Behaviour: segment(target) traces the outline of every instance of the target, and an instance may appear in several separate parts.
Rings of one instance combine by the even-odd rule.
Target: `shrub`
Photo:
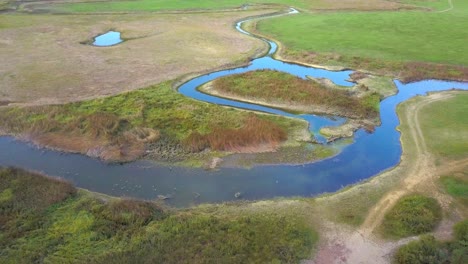
[[[400,199],[394,207],[385,215],[383,223],[383,231],[384,235],[397,238],[426,233],[431,231],[438,223],[441,219],[441,208],[435,199],[427,197],[417,194],[413,194]]]
[[[446,262],[448,259],[447,253],[440,242],[436,241],[434,237],[430,235],[426,235],[421,237],[421,239],[417,241],[413,241],[399,248],[395,256],[396,262],[400,264],[426,264],[433,263],[433,264]]]
[[[457,223],[454,227],[454,235],[456,240],[459,241],[464,241],[468,242],[468,220],[464,220],[464,221]]]
[[[455,240],[450,242],[445,243],[438,241],[431,235],[424,235],[417,241],[413,241],[399,248],[395,255],[395,262],[401,264],[446,263],[461,264],[468,263],[468,220],[466,220],[456,224],[454,227]]]

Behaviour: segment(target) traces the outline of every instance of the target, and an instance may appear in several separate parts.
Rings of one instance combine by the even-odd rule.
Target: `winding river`
[[[347,185],[356,183],[394,166],[399,162],[401,154],[400,136],[396,129],[399,123],[396,113],[396,105],[416,95],[423,95],[428,92],[448,90],[454,88],[468,90],[468,83],[427,80],[408,84],[395,81],[399,93],[387,98],[381,102],[381,115],[382,125],[370,134],[362,130],[357,131],[353,143],[346,147],[335,157],[304,165],[280,165],[258,166],[251,169],[237,168],[224,168],[214,171],[209,171],[199,168],[174,167],[158,165],[149,161],[140,161],[124,164],[107,164],[95,159],[79,154],[69,154],[38,148],[10,137],[0,137],[0,166],[14,166],[36,171],[70,180],[78,187],[115,196],[125,196],[148,199],[155,199],[159,195],[169,195],[173,198],[167,201],[172,206],[189,206],[200,203],[229,201],[235,199],[235,193],[240,192],[243,199],[264,199],[282,196],[313,196],[326,192],[334,192]],[[330,79],[338,85],[352,86],[347,80],[351,71],[336,72],[277,61],[270,56],[278,49],[274,42],[262,39],[270,44],[270,50],[266,56],[253,60],[250,66],[215,72],[197,77],[183,84],[179,89],[182,94],[202,101],[303,119],[310,122],[311,131],[315,133],[324,125],[337,125],[345,120],[341,118],[330,118],[312,115],[295,115],[277,109],[215,97],[201,93],[196,89],[201,85],[222,76],[260,69],[273,69],[286,72],[303,78],[310,76]],[[250,34],[240,28],[244,21],[237,24],[237,29],[244,34]],[[292,9],[291,13],[298,12]]]

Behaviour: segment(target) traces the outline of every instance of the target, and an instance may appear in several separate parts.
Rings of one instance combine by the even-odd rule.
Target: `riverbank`
[[[215,157],[223,156],[232,152],[242,152],[242,147],[249,147],[248,153],[255,152],[256,146],[263,146],[270,150],[275,149],[289,138],[289,142],[306,140],[303,135],[308,126],[304,122],[272,115],[250,113],[246,111],[233,111],[232,109],[195,101],[181,95],[172,89],[170,81],[148,88],[106,98],[61,105],[21,107],[0,107],[3,134],[15,135],[20,138],[51,148],[79,153],[109,161],[129,161],[141,158],[146,158],[167,162],[185,162],[203,164]],[[206,136],[207,141],[197,140],[197,144],[205,142],[205,145],[193,145],[197,136]],[[229,136],[229,133],[245,134],[243,138]],[[211,152],[203,151],[210,147]],[[209,139],[216,138],[216,142]]]
[[[455,137],[466,130],[455,129],[467,122],[451,113],[466,104],[467,92],[451,91],[416,97],[398,107],[403,155],[398,166],[368,181],[335,193],[316,198],[278,199],[269,201],[241,202],[216,205],[203,205],[188,209],[168,209],[161,205],[147,202],[122,200],[104,195],[80,191],[76,194],[69,186],[61,184],[72,197],[48,190],[48,185],[55,182],[38,176],[16,171],[16,176],[0,181],[0,208],[17,199],[19,194],[27,194],[24,190],[17,192],[15,188],[30,186],[28,190],[38,196],[55,194],[53,199],[36,199],[27,195],[23,197],[24,201],[39,203],[30,206],[37,212],[22,209],[21,213],[49,219],[38,229],[27,230],[15,235],[27,239],[13,239],[1,241],[11,246],[2,257],[8,259],[20,257],[33,258],[38,253],[48,251],[43,257],[51,260],[58,256],[71,257],[68,249],[80,246],[81,250],[72,251],[74,259],[95,258],[98,263],[108,260],[102,254],[123,259],[154,258],[160,260],[167,260],[181,253],[180,261],[190,257],[202,260],[214,255],[219,259],[231,260],[228,249],[216,246],[225,243],[224,237],[236,242],[231,246],[237,249],[236,254],[251,260],[260,257],[252,252],[262,252],[261,260],[272,259],[294,261],[311,258],[317,263],[330,263],[334,261],[389,263],[396,248],[417,238],[404,238],[400,240],[382,239],[378,227],[385,214],[404,194],[416,192],[436,198],[444,212],[442,221],[433,233],[438,239],[445,239],[450,237],[453,224],[466,217],[468,212],[466,206],[458,200],[447,195],[446,189],[442,189],[438,177],[442,175],[457,175],[463,179],[466,168],[466,151],[454,160],[445,159],[438,165],[431,159],[434,150],[443,150],[448,148],[434,147],[425,148],[426,143],[435,140],[428,129],[441,120],[453,125],[443,128],[455,134],[447,140],[453,143]],[[176,251],[179,241],[191,241],[185,252]],[[140,234],[136,240],[118,239],[128,232]],[[433,116],[427,109],[445,108],[448,112]],[[64,232],[68,232],[56,248],[52,242]],[[204,241],[211,241],[195,256],[191,255]],[[2,221],[24,221],[25,218],[7,218]],[[250,231],[255,233],[255,239],[246,240]],[[16,250],[31,249],[23,254],[16,254]],[[43,243],[35,244],[33,237],[39,237]],[[147,237],[163,242],[154,244]],[[177,228],[176,234],[166,227]],[[252,251],[252,247],[257,242],[259,246]],[[209,232],[203,231],[207,226],[211,227]],[[44,231],[55,236],[42,235]],[[38,184],[29,184],[34,180],[38,180]],[[13,184],[19,175],[21,180]],[[172,238],[166,241],[164,234]],[[154,250],[145,250],[149,245]],[[279,244],[284,245],[277,251]],[[40,208],[49,208],[43,212]],[[191,232],[185,231],[188,226]],[[55,204],[58,199],[63,201]],[[317,233],[320,239],[317,243]]]

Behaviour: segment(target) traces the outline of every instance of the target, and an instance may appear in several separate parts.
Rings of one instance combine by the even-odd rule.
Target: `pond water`
[[[124,41],[121,38],[121,34],[120,32],[112,31],[108,31],[107,33],[100,35],[96,36],[94,39],[93,45],[96,46],[104,47],[107,46],[112,46],[120,43]]]
[[[209,171],[199,168],[189,168],[158,165],[149,161],[139,161],[123,164],[107,164],[95,159],[77,154],[69,154],[38,148],[30,144],[16,140],[11,137],[0,137],[0,166],[15,166],[67,179],[79,187],[115,196],[123,196],[147,199],[155,199],[159,195],[171,196],[167,203],[174,206],[190,206],[194,204],[235,200],[235,193],[240,192],[243,199],[257,200],[283,196],[313,196],[326,192],[334,192],[347,185],[356,183],[394,166],[399,162],[401,154],[400,135],[396,128],[400,124],[395,111],[398,104],[416,95],[423,95],[429,92],[446,90],[454,88],[468,90],[468,83],[428,80],[407,84],[395,81],[399,93],[380,102],[382,125],[371,134],[359,129],[354,138],[354,143],[346,147],[335,157],[304,165],[280,165],[258,166],[250,169],[238,168],[224,168],[214,171]],[[308,115],[296,115],[276,109],[214,97],[197,91],[198,86],[222,76],[258,69],[274,69],[290,73],[305,79],[306,75],[328,78],[337,84],[348,86],[353,85],[346,81],[351,71],[336,72],[317,69],[277,61],[268,56],[253,61],[249,66],[230,70],[215,72],[195,78],[182,85],[179,90],[182,94],[202,101],[305,119],[311,123],[311,131],[316,132],[318,128],[324,125],[337,125],[345,119]],[[271,47],[269,55],[276,49],[276,44],[269,42]]]

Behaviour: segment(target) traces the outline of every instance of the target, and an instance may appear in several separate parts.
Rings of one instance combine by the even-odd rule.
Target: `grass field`
[[[8,14],[0,15],[0,61],[4,62],[0,68],[0,100],[31,104],[40,104],[61,103],[105,96],[142,88],[186,75],[232,65],[245,64],[249,58],[264,51],[267,47],[260,41],[238,33],[232,26],[235,21],[244,17],[272,12],[277,10],[264,10],[260,11],[249,11],[175,15],[161,14],[157,15],[143,14],[109,15],[28,15]],[[116,46],[104,48],[81,44],[91,41],[95,36],[106,32],[111,29],[122,32],[122,37],[126,41]]]
[[[327,0],[301,0],[297,1],[289,0],[253,0],[249,1],[243,0],[225,0],[217,1],[213,0],[191,1],[186,1],[178,0],[174,1],[168,0],[137,0],[135,1],[106,1],[98,2],[92,1],[80,3],[46,3],[34,2],[30,4],[26,4],[23,8],[27,10],[43,10],[55,12],[85,12],[89,13],[96,12],[118,12],[153,11],[193,10],[209,10],[239,8],[245,5],[266,4],[274,4],[294,7],[309,10],[319,9],[320,10],[353,9],[351,10],[394,10],[403,6],[402,4],[383,0],[343,0],[339,1]]]
[[[456,176],[449,176],[441,177],[440,181],[446,192],[450,195],[459,200],[462,204],[468,208],[468,172],[464,172]]]
[[[259,31],[279,41],[284,45],[283,56],[297,60],[310,61],[317,63],[334,64],[383,72],[391,73],[400,77],[406,77],[411,73],[428,77],[432,74],[437,78],[443,78],[439,64],[450,65],[443,74],[450,78],[457,79],[468,79],[468,52],[466,43],[467,35],[464,30],[468,12],[468,4],[461,0],[453,0],[454,9],[443,13],[415,11],[387,12],[351,12],[329,13],[305,13],[294,16],[282,17],[260,21],[257,26]],[[408,63],[421,63],[412,67]]]
[[[424,131],[424,136],[428,138],[427,143],[432,153],[433,153],[440,159],[460,159],[468,157],[468,115],[466,114],[468,110],[468,95],[466,92],[442,102],[437,102],[426,108],[421,113],[420,118],[422,125],[426,128]]]
[[[182,210],[172,210],[152,202],[121,199],[95,194],[73,188],[70,184],[19,170],[0,168],[0,263],[183,263],[211,263],[215,262],[230,263],[260,262],[277,263],[296,263],[303,259],[309,258],[318,238],[312,222],[302,213],[309,208],[307,204],[297,201],[286,203],[260,203],[206,206]]]

